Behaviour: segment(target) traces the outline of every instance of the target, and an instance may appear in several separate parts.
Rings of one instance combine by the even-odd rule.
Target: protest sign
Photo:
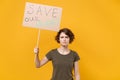
[[[58,31],[60,26],[61,17],[62,13],[62,8],[58,7],[45,5],[33,3],[27,2],[25,8],[24,17],[23,22],[23,26],[37,28],[49,30]]]

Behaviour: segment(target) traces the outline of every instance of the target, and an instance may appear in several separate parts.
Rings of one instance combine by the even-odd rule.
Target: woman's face
[[[61,32],[60,35],[59,40],[61,45],[64,46],[68,46],[69,44],[70,39],[68,35],[67,35],[63,32]]]

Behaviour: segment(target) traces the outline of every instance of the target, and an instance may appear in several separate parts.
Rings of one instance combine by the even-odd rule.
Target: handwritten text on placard
[[[23,25],[26,26],[37,28],[45,29],[57,31],[59,30],[60,23],[62,11],[62,8],[55,7],[51,6],[43,5],[31,3],[29,3],[27,1],[25,9],[24,18]]]

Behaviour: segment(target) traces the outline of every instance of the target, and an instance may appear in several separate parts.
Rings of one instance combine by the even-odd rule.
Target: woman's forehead
[[[63,31],[62,33],[61,31],[60,36],[69,36],[67,35],[66,35]]]

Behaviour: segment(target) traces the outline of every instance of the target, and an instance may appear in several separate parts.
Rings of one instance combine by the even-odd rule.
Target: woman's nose
[[[63,38],[63,40],[66,40],[66,38]]]

